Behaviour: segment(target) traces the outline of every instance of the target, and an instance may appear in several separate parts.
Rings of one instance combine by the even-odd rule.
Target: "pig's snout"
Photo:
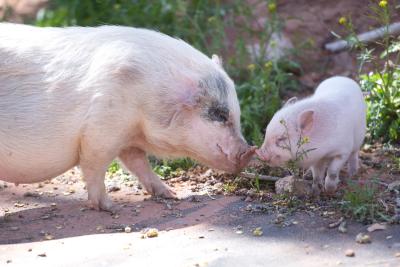
[[[237,164],[236,172],[238,172],[246,166],[248,166],[247,165],[251,159],[257,147],[253,146],[248,146],[250,145],[245,144],[239,151],[236,156],[236,160]]]
[[[233,173],[237,173],[247,165],[251,159],[257,147],[252,147],[248,145],[245,141],[241,140],[235,140],[234,144],[231,143],[231,145],[228,144],[228,151],[224,151],[221,145],[217,144],[219,151],[225,155],[227,165],[224,167],[220,166],[226,171]],[[230,150],[229,148],[234,148]]]

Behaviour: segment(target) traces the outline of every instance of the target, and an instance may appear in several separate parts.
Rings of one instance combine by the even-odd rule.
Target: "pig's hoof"
[[[335,192],[337,188],[337,186],[333,184],[325,184],[325,193],[330,196],[334,195]]]
[[[90,207],[98,211],[105,211],[113,213],[115,213],[117,210],[116,206],[114,206],[112,201],[107,197],[104,198],[99,200],[91,200],[90,203]]]
[[[158,186],[153,187],[153,195],[162,197],[164,198],[177,199],[177,196],[175,192],[168,186],[162,183],[163,184],[156,185]]]
[[[322,185],[318,184],[312,184],[312,196],[317,198],[318,197],[320,196],[322,189]]]

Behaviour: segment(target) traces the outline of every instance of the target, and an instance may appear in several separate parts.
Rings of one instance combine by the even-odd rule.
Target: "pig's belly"
[[[0,180],[15,183],[33,183],[42,181],[56,177],[76,165],[77,165],[79,159],[78,150],[78,146],[71,143],[61,143],[56,145],[48,144],[41,144],[43,145],[42,149],[13,150],[11,149],[2,149],[0,143]]]

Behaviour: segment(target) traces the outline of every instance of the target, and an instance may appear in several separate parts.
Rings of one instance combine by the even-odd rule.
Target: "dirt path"
[[[278,211],[263,209],[261,204],[245,202],[238,197],[200,195],[181,185],[177,189],[182,200],[178,201],[158,199],[151,199],[137,188],[137,183],[131,181],[125,184],[108,186],[110,191],[120,189],[110,194],[120,209],[117,214],[113,214],[86,209],[85,203],[86,195],[83,184],[76,173],[69,173],[50,182],[38,185],[8,185],[0,191],[1,212],[0,223],[0,266],[26,266],[30,265],[51,266],[126,266],[134,264],[138,266],[219,266],[394,266],[400,266],[400,257],[395,257],[400,251],[400,225],[390,226],[386,230],[370,233],[372,244],[356,244],[355,237],[359,232],[366,232],[366,225],[349,222],[348,232],[344,234],[328,227],[333,219],[317,211],[297,212],[289,215],[281,216]],[[141,231],[146,228],[158,228],[159,236],[154,238],[141,239]],[[263,236],[254,236],[252,232],[257,227],[262,227]],[[353,249],[356,257],[345,257],[346,249]],[[126,226],[131,228],[131,233],[125,233]]]

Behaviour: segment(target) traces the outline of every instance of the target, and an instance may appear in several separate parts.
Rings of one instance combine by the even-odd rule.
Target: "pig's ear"
[[[198,87],[196,81],[187,77],[180,77],[182,84],[182,85],[179,89],[178,95],[178,99],[177,100],[179,104],[186,108],[190,108],[194,107],[198,104],[199,100],[199,92]]]
[[[300,128],[303,133],[307,133],[313,128],[314,120],[314,110],[306,110],[302,112],[301,112],[298,117],[298,124]]]
[[[211,59],[214,63],[218,65],[222,68],[223,67],[222,63],[222,59],[218,56],[219,55],[213,54],[211,58]]]
[[[285,102],[286,103],[282,106],[285,107],[289,105],[293,104],[298,101],[298,98],[297,97],[293,97],[291,98]]]

